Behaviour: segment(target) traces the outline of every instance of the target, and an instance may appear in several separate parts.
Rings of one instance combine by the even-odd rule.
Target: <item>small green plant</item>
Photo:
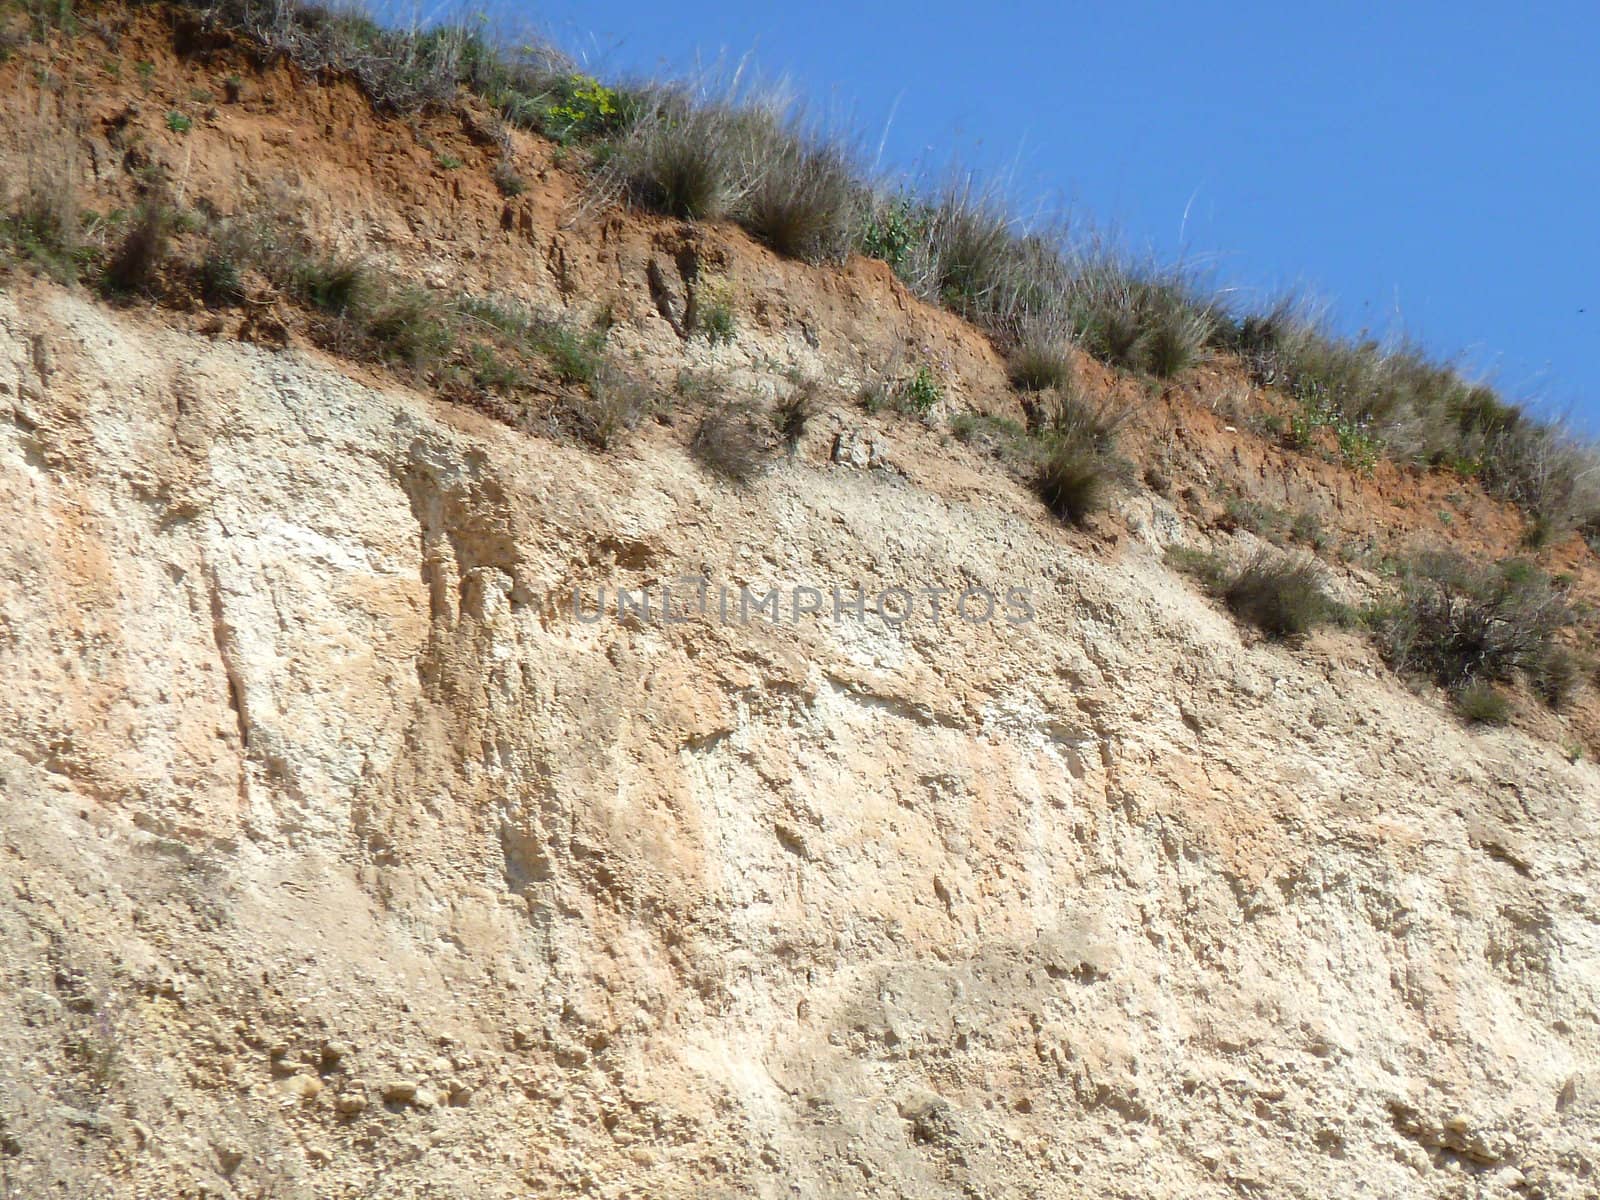
[[[1158,379],[1170,379],[1197,361],[1213,331],[1209,312],[1174,291],[1161,293],[1159,300],[1148,307],[1143,318],[1141,366]]]
[[[800,384],[777,402],[773,412],[774,427],[791,457],[795,454],[808,423],[815,411],[817,387],[814,382],[808,381]]]
[[[943,391],[938,379],[930,366],[922,363],[907,381],[902,384],[899,390],[898,399],[902,407],[916,414],[925,415],[932,411],[943,399]]]
[[[188,134],[192,128],[192,119],[177,110],[171,110],[166,115],[165,121],[167,128],[172,132],[179,134]]]
[[[928,210],[908,197],[900,197],[869,209],[863,225],[860,241],[861,250],[866,256],[884,261],[903,279],[909,274],[908,268],[914,263],[916,249],[925,244],[928,234]]]
[[[420,373],[428,372],[446,358],[455,343],[454,329],[437,298],[424,289],[403,285],[381,288],[368,304],[345,314],[358,348],[377,360],[392,366],[405,366]]]
[[[1552,709],[1559,711],[1566,708],[1580,685],[1586,666],[1585,661],[1562,645],[1552,644],[1529,664],[1526,671],[1528,682],[1533,691]]]
[[[724,300],[719,298],[708,302],[697,309],[697,322],[698,328],[712,345],[733,341],[736,333],[736,322],[731,306]]]
[[[1286,442],[1291,448],[1304,452],[1313,451],[1317,445],[1319,431],[1332,431],[1341,458],[1346,465],[1364,475],[1371,474],[1383,448],[1367,418],[1351,418],[1338,408],[1307,399],[1303,402],[1300,410],[1291,416]]]
[[[1468,724],[1497,726],[1506,724],[1510,719],[1512,708],[1509,700],[1489,682],[1478,681],[1463,685],[1452,693],[1452,701],[1457,712]]]
[[[441,153],[436,158],[436,164],[442,171],[452,171],[460,169],[464,165],[463,160],[456,156],[448,153]]]
[[[518,196],[524,193],[527,187],[526,181],[515,169],[509,160],[503,159],[496,164],[491,173],[492,179],[501,193],[508,198]]]
[[[203,300],[212,307],[227,307],[241,303],[245,297],[245,289],[238,263],[221,248],[213,247],[202,260],[197,273],[200,292]]]
[[[155,65],[149,61],[141,61],[135,64],[135,71],[143,90],[148,91],[153,85],[155,70]]]

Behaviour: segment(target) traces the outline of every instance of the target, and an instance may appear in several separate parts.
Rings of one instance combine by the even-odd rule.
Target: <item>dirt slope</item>
[[[1522,520],[1457,479],[1378,464],[1370,478],[1260,436],[1277,403],[1220,360],[1158,390],[1082,362],[1090,389],[1136,407],[1124,445],[1142,473],[1086,531],[1063,528],[979,440],[952,436],[960,411],[1024,417],[993,347],[966,324],[911,300],[881,263],[815,268],[777,258],[740,233],[585,207],[581,179],[538,140],[513,135],[524,196],[498,194],[481,112],[385,120],[347,85],[261,68],[226,46],[180,56],[168,18],[148,11],[0,65],[0,168],[10,180],[67,160],[89,209],[128,207],[140,172],[159,164],[194,209],[289,204],[330,241],[423,283],[611,319],[610,348],[667,398],[685,369],[757,397],[815,380],[820,407],[794,451],[744,488],[709,475],[688,452],[699,410],[681,396],[603,455],[316,349],[300,312],[278,303],[286,348],[241,341],[250,312],[106,302],[13,270],[0,285],[0,762],[0,1196],[1594,1196],[1600,1128],[1597,800],[1596,699],[1588,684],[1565,715],[1526,704],[1511,728],[1476,733],[1392,676],[1364,635],[1332,629],[1293,649],[1262,642],[1162,561],[1168,545],[1251,547],[1230,496],[1317,517],[1334,586],[1353,601],[1381,587],[1384,556],[1430,541],[1493,559],[1518,551]],[[732,586],[1027,588],[1033,621],[821,619],[578,620],[562,608],[574,588],[653,588],[685,578]],[[862,411],[857,390],[895,363],[933,364],[945,396],[930,420]],[[687,275],[717,280],[737,319],[731,343],[681,338],[669,320]],[[1592,600],[1600,576],[1576,537],[1539,556]]]

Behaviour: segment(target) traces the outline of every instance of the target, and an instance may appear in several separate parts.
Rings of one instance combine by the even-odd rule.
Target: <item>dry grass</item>
[[[1008,369],[1012,384],[1021,390],[1033,392],[1051,389],[1068,390],[1075,386],[1075,373],[1070,338],[1059,325],[1044,319],[1034,319],[1025,326],[1008,355]]]
[[[718,403],[701,418],[690,444],[690,453],[701,465],[714,474],[739,485],[746,485],[754,481],[771,464],[771,450],[767,430],[756,408],[747,402]]]
[[[1041,499],[1059,519],[1080,525],[1093,513],[1103,507],[1123,468],[1113,454],[1116,432],[1126,414],[1113,414],[1093,407],[1068,394],[1052,394],[1035,435],[1039,458],[1034,482]]]
[[[599,366],[589,387],[566,392],[556,405],[558,425],[595,449],[603,451],[613,448],[623,435],[637,426],[649,413],[654,405],[654,395],[644,383],[614,363],[607,361]]]
[[[752,167],[752,180],[738,217],[746,228],[782,254],[813,263],[844,260],[856,244],[866,202],[858,171],[841,146],[788,128],[765,143]]]

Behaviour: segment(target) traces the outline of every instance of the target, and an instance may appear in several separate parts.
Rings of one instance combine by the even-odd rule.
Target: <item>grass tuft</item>
[[[856,170],[840,146],[787,130],[761,146],[750,171],[752,181],[738,215],[743,225],[779,253],[811,263],[842,261],[855,245],[866,200]]]
[[[63,176],[51,176],[32,181],[17,197],[7,199],[5,215],[0,217],[0,250],[31,264],[45,274],[61,282],[70,281],[77,273],[79,255],[82,244],[82,219],[70,181]]]
[[[1068,394],[1055,394],[1036,435],[1041,454],[1035,478],[1035,488],[1050,511],[1062,520],[1079,525],[1105,504],[1121,467],[1112,454],[1119,418],[1094,409]]]
[[[564,393],[557,406],[557,416],[560,424],[594,449],[603,451],[612,448],[624,434],[638,425],[653,408],[653,396],[645,384],[612,362],[606,361],[599,364],[588,387]]]
[[[1041,391],[1049,389],[1070,390],[1075,384],[1075,372],[1069,340],[1061,332],[1045,322],[1034,320],[1018,339],[1009,356],[1008,367],[1011,380],[1015,387],[1025,391]]]
[[[1270,638],[1284,640],[1300,637],[1330,618],[1332,607],[1322,585],[1322,572],[1316,561],[1308,556],[1284,556],[1263,549],[1255,554],[1226,584],[1221,597],[1236,616],[1258,628]]]
[[[704,416],[699,423],[690,445],[691,455],[707,470],[736,484],[748,485],[769,466],[770,458],[767,438],[751,405],[733,403],[718,406]]]
[[[1499,726],[1508,723],[1513,710],[1510,701],[1495,687],[1490,683],[1479,681],[1463,685],[1452,693],[1452,702],[1459,715],[1470,724]]]
[[[798,384],[777,402],[773,411],[773,424],[789,455],[793,456],[817,407],[817,383],[809,380]]]
[[[158,275],[167,258],[176,216],[176,212],[163,194],[146,196],[134,210],[128,229],[105,265],[100,279],[104,290],[117,296],[151,292],[157,283]]]

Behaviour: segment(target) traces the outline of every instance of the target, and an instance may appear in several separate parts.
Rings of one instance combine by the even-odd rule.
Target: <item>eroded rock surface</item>
[[[1327,634],[1301,652],[1255,644],[1162,563],[1153,535],[1091,549],[952,457],[870,472],[833,461],[838,422],[819,418],[798,451],[746,490],[715,482],[665,438],[607,458],[532,438],[406,391],[361,385],[305,354],[210,342],[43,287],[0,304],[0,1195],[33,1196],[1592,1196],[1600,1194],[1600,913],[1595,909],[1597,770],[1515,730],[1470,734],[1396,682],[1353,634]],[[573,589],[657,587],[686,576],[730,585],[1028,587],[1032,624],[862,620],[580,622],[564,606]],[[1147,498],[1146,528],[1181,535],[1181,517]]]

